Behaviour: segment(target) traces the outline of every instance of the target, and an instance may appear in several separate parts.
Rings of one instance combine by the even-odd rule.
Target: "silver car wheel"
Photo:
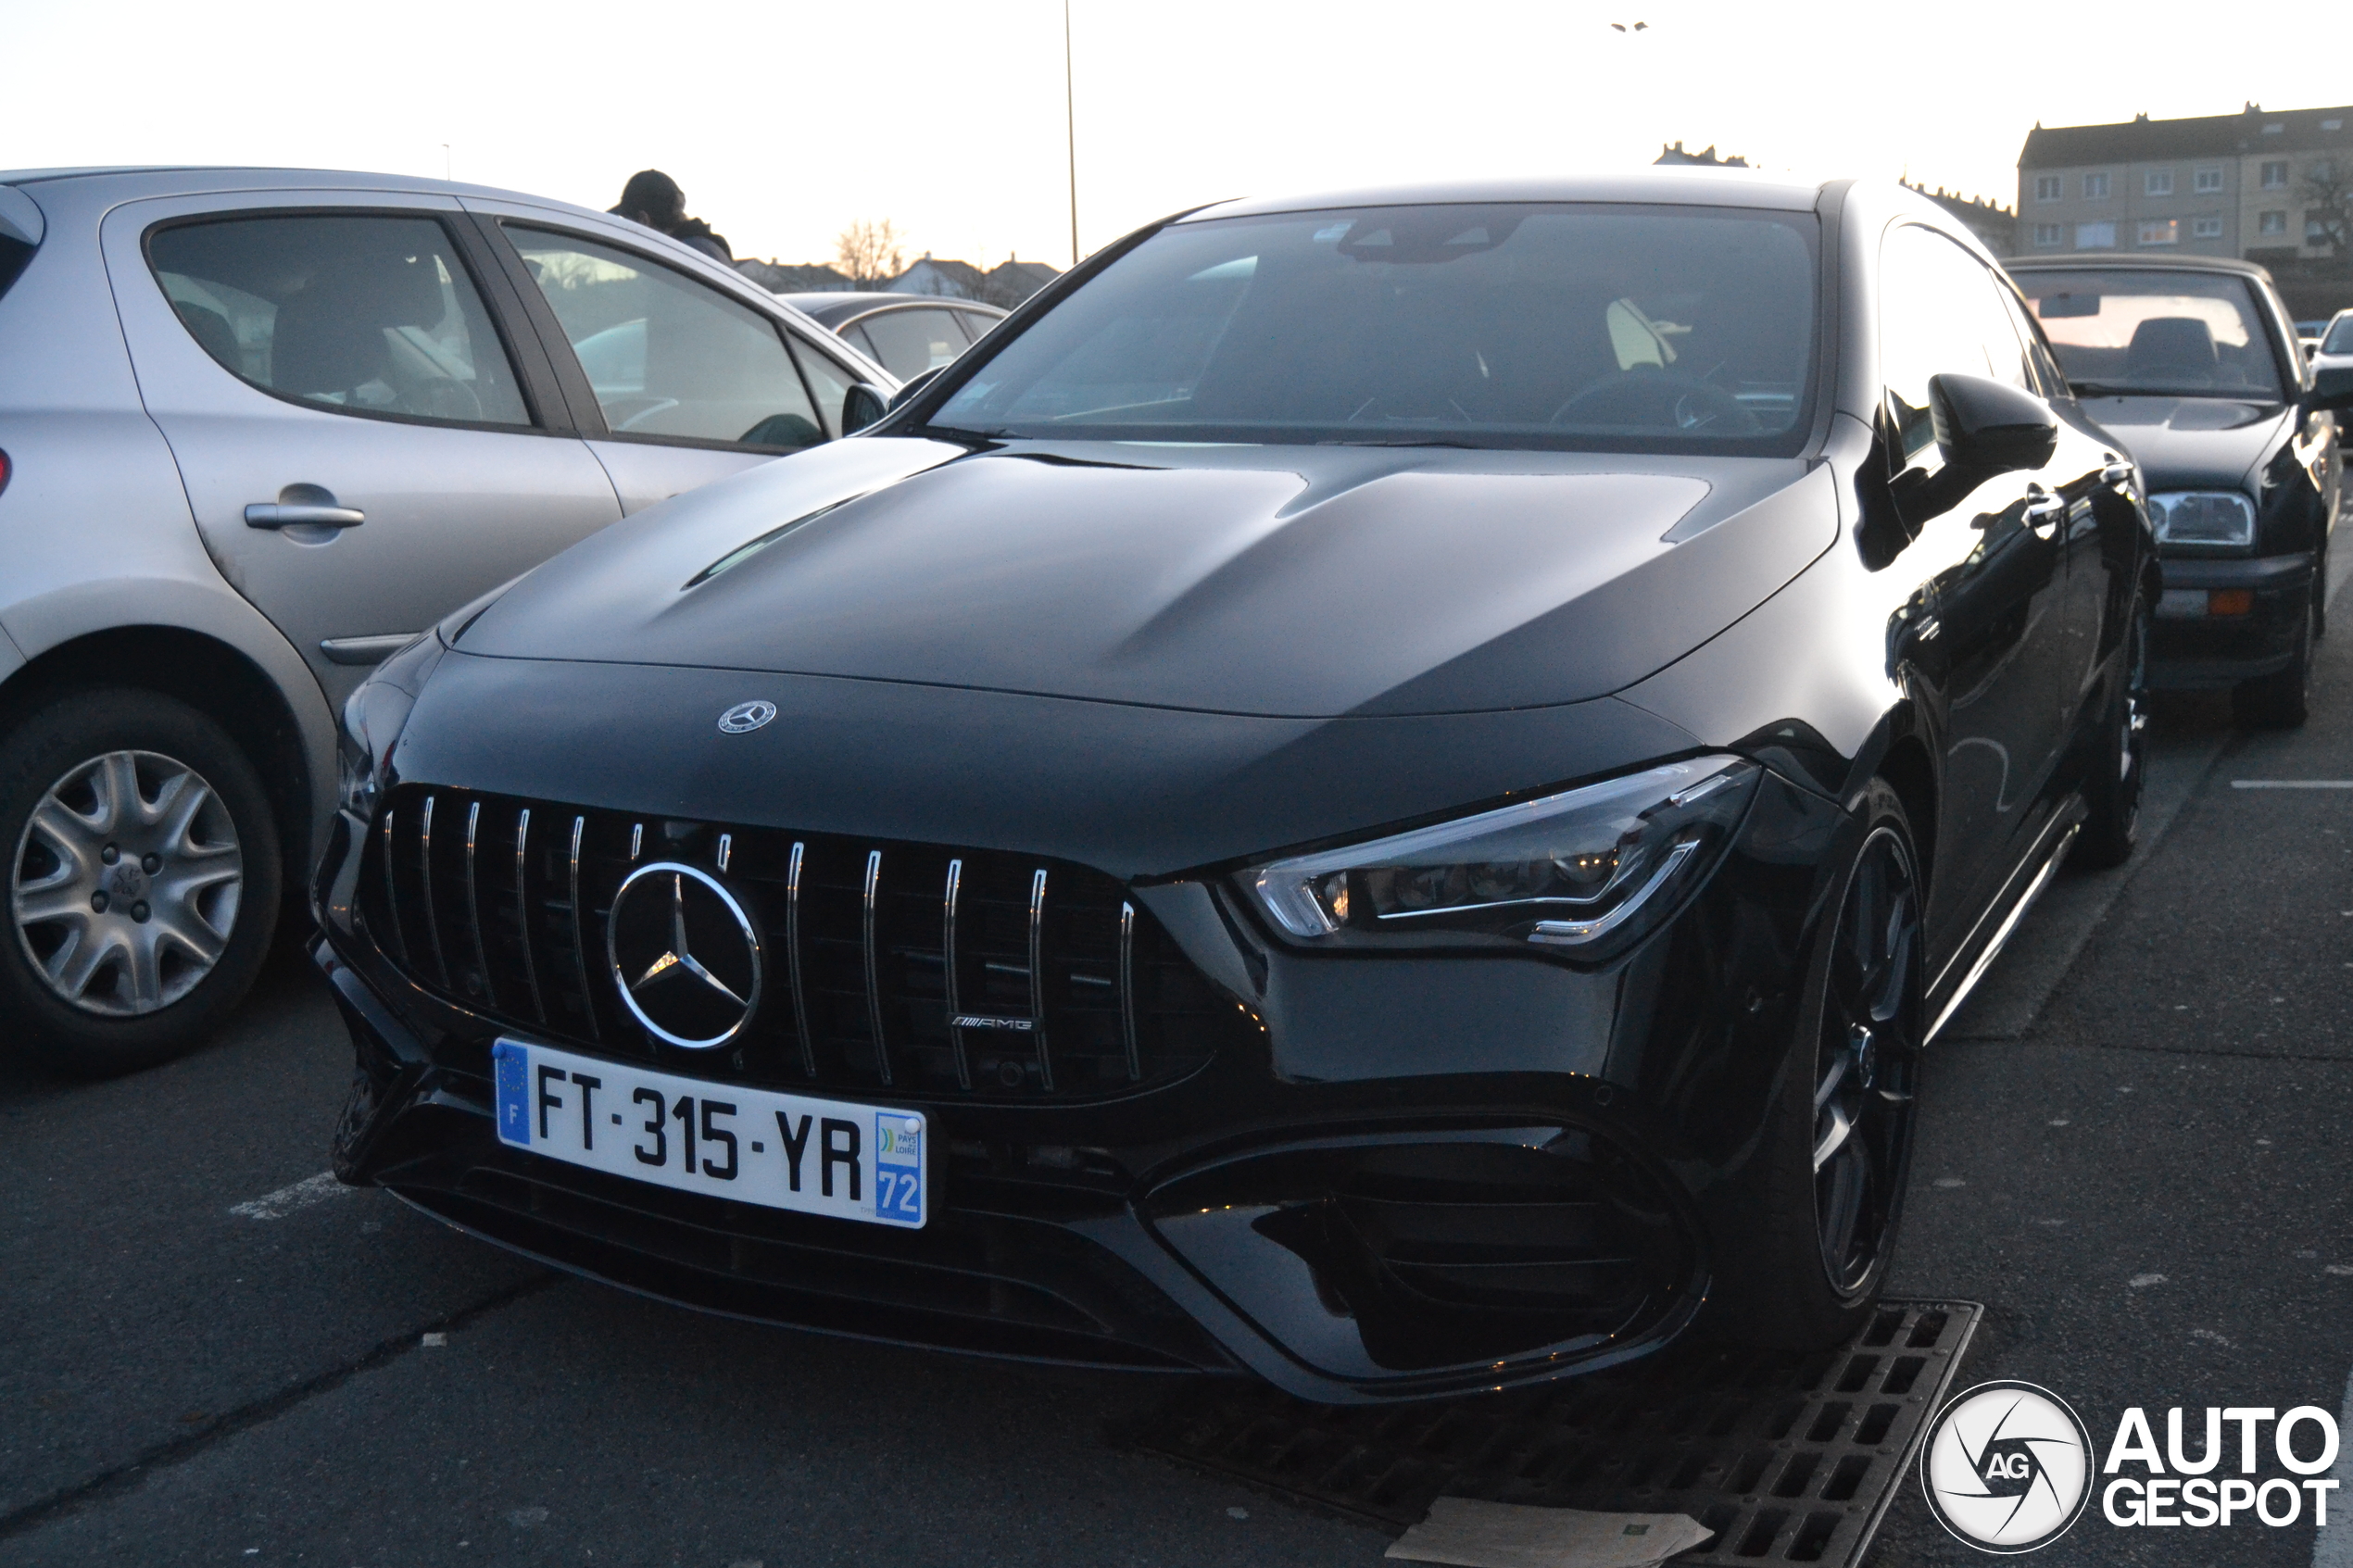
[[[12,873],[12,914],[24,952],[55,996],[82,1011],[103,1016],[135,1017],[168,1008],[200,984],[220,960],[238,916],[245,861],[230,812],[217,791],[192,768],[157,752],[111,751],[76,765],[55,783],[34,809],[17,847]]]

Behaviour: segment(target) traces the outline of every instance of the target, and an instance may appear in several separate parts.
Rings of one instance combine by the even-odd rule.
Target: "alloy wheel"
[[[59,777],[35,806],[17,846],[12,872],[12,913],[22,949],[54,996],[82,1012],[128,1018],[157,1011],[188,995],[220,960],[235,924],[244,882],[244,858],[229,810],[217,791],[195,771],[170,757],[148,751],[117,750],[88,759]]]
[[[1919,1017],[1919,908],[1911,858],[1900,834],[1882,825],[1866,840],[1835,924],[1815,1079],[1813,1159],[1817,1225],[1823,1264],[1833,1290],[1848,1296],[1863,1287],[1878,1267],[1900,1203],[1915,1111]]]

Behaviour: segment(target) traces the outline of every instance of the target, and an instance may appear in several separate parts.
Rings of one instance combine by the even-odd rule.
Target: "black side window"
[[[2033,390],[2023,345],[2007,315],[1997,282],[1980,262],[1949,240],[1927,228],[1906,225],[1891,232],[1883,245],[1881,281],[1881,370],[1894,462],[1899,468],[1919,459],[1934,465],[1934,441],[1928,383],[1937,373],[1956,373],[1992,378]]]
[[[887,309],[864,319],[861,324],[880,362],[897,378],[903,382],[950,363],[969,344],[950,310],[941,307]]]
[[[241,378],[283,397],[348,411],[477,424],[528,426],[530,414],[491,320],[447,232],[432,218],[319,215],[240,218],[175,225],[154,232],[146,241],[149,264],[183,325],[210,356]]]

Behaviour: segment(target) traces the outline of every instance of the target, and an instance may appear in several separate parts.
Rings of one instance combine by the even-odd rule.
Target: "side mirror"
[[[2045,467],[2057,450],[2057,419],[2047,404],[2020,388],[1986,378],[1961,374],[1940,374],[1930,379],[1931,409],[1936,441],[1948,466],[1983,480],[1998,473]]]
[[[939,368],[935,368],[921,373],[903,383],[896,394],[891,396],[888,402],[888,408],[894,411],[910,401],[939,374]]]
[[[887,413],[890,405],[885,394],[871,383],[861,382],[851,384],[845,396],[841,413],[842,433],[846,436],[873,425]]]
[[[2307,412],[2339,411],[2353,407],[2353,366],[2338,365],[2320,369],[2315,373],[2315,384],[2301,399]]]

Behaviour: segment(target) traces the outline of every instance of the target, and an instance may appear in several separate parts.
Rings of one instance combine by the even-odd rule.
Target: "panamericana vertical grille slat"
[[[412,784],[395,791],[384,809],[360,886],[360,912],[388,958],[420,984],[480,1012],[541,1036],[632,1050],[679,1071],[736,1081],[1019,1102],[1111,1097],[1185,1076],[1255,1026],[1202,978],[1156,923],[1102,872],[1038,857],[678,821]],[[744,1032],[717,1051],[688,1051],[656,1041],[624,1008],[606,951],[608,919],[623,878],[652,862],[675,862],[723,878],[758,928],[767,975],[762,1003]]]

